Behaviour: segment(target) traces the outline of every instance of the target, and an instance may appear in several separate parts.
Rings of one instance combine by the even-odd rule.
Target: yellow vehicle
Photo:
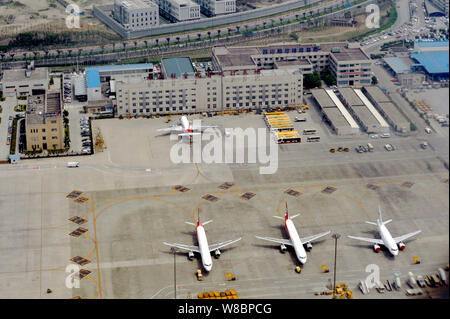
[[[296,266],[295,270],[297,273],[301,273],[301,268],[298,266]]]
[[[201,271],[202,270],[198,269],[196,274],[197,278],[198,281],[202,281],[203,280],[203,276]]]
[[[341,147],[339,147],[338,150],[338,152],[343,152],[343,148]]]
[[[343,150],[345,152],[349,152],[349,147],[344,147]]]
[[[304,105],[303,108],[303,110],[309,110],[309,106],[308,105]]]

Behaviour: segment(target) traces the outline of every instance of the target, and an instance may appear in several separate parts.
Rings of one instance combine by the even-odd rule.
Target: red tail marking
[[[203,226],[200,220],[200,216],[199,207],[198,209],[198,214],[197,227],[202,226]]]

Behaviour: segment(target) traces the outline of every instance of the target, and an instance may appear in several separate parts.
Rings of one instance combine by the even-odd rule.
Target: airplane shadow
[[[169,132],[165,133],[162,133],[154,136],[157,137],[162,137],[169,136],[172,134]]]

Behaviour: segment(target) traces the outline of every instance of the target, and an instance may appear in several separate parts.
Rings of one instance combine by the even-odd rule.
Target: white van
[[[431,134],[432,131],[431,130],[428,126],[427,128],[426,126],[425,131],[427,134]]]
[[[79,162],[68,162],[67,165],[67,167],[79,167]]]

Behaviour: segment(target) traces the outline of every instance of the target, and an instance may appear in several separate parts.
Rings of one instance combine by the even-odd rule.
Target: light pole
[[[333,298],[335,297],[336,285],[336,268],[337,250],[337,241],[340,237],[341,235],[337,233],[335,234],[332,235],[332,236],[335,240],[335,248],[334,265],[334,275],[333,292]]]
[[[174,299],[177,299],[176,294],[176,249],[173,247],[172,246],[171,250],[173,254],[174,258]]]

